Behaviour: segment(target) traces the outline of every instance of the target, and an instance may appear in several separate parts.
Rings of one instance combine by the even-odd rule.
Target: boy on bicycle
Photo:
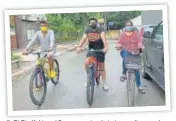
[[[51,51],[48,53],[47,54],[48,62],[50,66],[50,70],[51,70],[50,72],[51,78],[54,78],[56,74],[54,70],[53,69],[53,56],[55,53],[56,52],[55,47],[55,40],[54,31],[52,30],[48,30],[48,25],[46,21],[41,21],[40,24],[40,30],[35,33],[32,39],[28,44],[24,50],[23,54],[29,53],[28,52],[28,51],[32,46],[34,44],[37,42],[41,43],[40,44],[41,49],[42,51],[49,50]]]
[[[122,58],[123,58],[123,64],[122,62],[123,68],[122,77],[121,75],[120,79],[122,82],[126,79],[126,72],[124,58],[127,54],[130,54],[130,56],[133,52],[136,55],[140,56],[141,49],[143,49],[143,45],[142,40],[140,34],[136,31],[135,30],[133,26],[133,23],[131,21],[127,21],[125,25],[126,26],[124,31],[120,34],[119,41],[117,43],[116,47],[118,50],[122,49],[120,53]],[[139,70],[138,72],[137,70],[135,73],[136,80],[136,84],[138,88],[139,91],[143,93],[145,93],[141,83],[140,74]]]
[[[107,41],[105,37],[105,33],[103,29],[103,28],[97,26],[98,24],[98,23],[97,19],[93,18],[90,18],[89,21],[89,27],[86,29],[82,38],[80,41],[80,43],[76,50],[77,53],[80,53],[82,49],[81,48],[84,44],[86,41],[87,40],[88,40],[89,48],[90,49],[103,49],[103,52],[99,53],[96,54],[96,58],[98,62],[99,62],[101,66],[100,65],[100,70],[102,70],[101,74],[103,82],[103,88],[105,91],[109,91],[107,90],[109,89],[106,82],[106,75],[105,62],[104,64],[105,58],[105,53],[107,53],[108,49],[108,45]],[[89,62],[87,58],[85,61],[85,69],[87,73],[87,71]],[[87,55],[88,58],[90,56],[88,52]],[[86,82],[85,85],[86,87]]]

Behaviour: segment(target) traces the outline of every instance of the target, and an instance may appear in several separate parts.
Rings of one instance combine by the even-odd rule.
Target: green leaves
[[[89,24],[88,23],[88,19],[91,17],[94,17],[98,19],[102,17],[101,13],[97,13],[96,12],[92,13],[69,13],[53,14],[48,14],[46,15],[49,25],[49,27],[55,31],[56,32],[62,31],[63,32],[67,34],[67,33],[72,32],[83,32],[85,27],[85,25]]]
[[[114,23],[114,24],[120,27],[119,29],[123,27],[125,26],[125,21],[130,20],[140,15],[141,15],[141,11],[121,11],[119,12],[110,12],[107,14],[108,20],[109,21],[115,22]]]
[[[50,14],[46,14],[47,19],[49,24],[49,27],[55,31],[55,33],[63,33],[65,39],[68,38],[69,34],[74,32],[75,33],[82,33],[87,25],[88,25],[88,21],[90,17],[93,17],[99,20],[104,18],[105,13],[96,12],[92,12],[90,13],[68,13]],[[121,11],[119,12],[108,12],[106,13],[107,17],[107,21],[111,21],[114,22],[114,26],[115,26],[120,29],[120,28],[124,27],[126,19],[127,20],[132,19],[136,17],[142,13],[139,11]]]

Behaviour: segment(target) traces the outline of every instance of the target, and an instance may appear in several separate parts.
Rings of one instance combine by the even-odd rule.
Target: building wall
[[[35,22],[37,21],[32,21],[22,20],[22,17],[20,16],[16,16],[16,21],[15,19],[16,26],[15,30],[16,28],[15,34],[16,32],[16,42],[17,48],[22,48],[26,47],[26,46],[29,42],[36,31],[39,30],[39,23]]]
[[[25,15],[21,16],[22,19],[27,20],[35,21],[42,20],[46,20],[47,19],[45,15],[43,14],[31,14],[29,15]]]
[[[141,15],[142,17],[142,25],[153,24],[157,24],[161,22],[162,20],[162,10],[150,10],[146,11],[142,11]]]
[[[16,49],[17,48],[16,37],[15,32],[10,32],[10,36],[11,44],[11,49]]]
[[[142,25],[142,19],[141,21],[142,17],[140,16],[137,17],[131,20],[132,21],[134,26],[137,26]]]

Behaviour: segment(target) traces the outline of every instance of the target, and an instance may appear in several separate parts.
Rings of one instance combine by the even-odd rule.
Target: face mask
[[[125,30],[129,32],[133,31],[134,27],[133,29],[133,26],[127,26],[126,25]]]
[[[47,31],[47,27],[40,27],[40,28],[42,32],[46,32]]]
[[[97,24],[92,24],[89,26],[93,29],[96,29],[97,28]]]

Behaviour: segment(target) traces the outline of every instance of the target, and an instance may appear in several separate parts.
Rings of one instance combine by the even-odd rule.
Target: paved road
[[[86,90],[84,86],[84,82],[86,81],[86,74],[84,71],[84,67],[83,62],[85,58],[85,53],[78,55],[74,52],[69,52],[57,58],[60,62],[61,72],[60,82],[56,87],[50,82],[48,83],[48,87],[46,99],[40,109],[44,110],[47,109],[66,109],[85,108],[89,108],[86,101]],[[121,59],[119,53],[114,48],[114,42],[110,40],[109,45],[109,51],[106,56],[107,80],[109,87],[109,92],[104,92],[101,85],[95,89],[95,94],[94,99],[93,108],[114,107],[123,107],[128,106],[126,92],[126,83],[119,82],[119,78],[121,73]],[[29,80],[31,73],[19,80],[18,80],[13,83],[13,108],[15,111],[24,110],[34,110],[39,109],[31,101],[29,95],[28,88]],[[142,79],[144,86],[145,84],[146,94],[142,95],[136,92],[136,106],[156,106],[165,105],[165,98],[164,94],[153,82],[148,80]]]

